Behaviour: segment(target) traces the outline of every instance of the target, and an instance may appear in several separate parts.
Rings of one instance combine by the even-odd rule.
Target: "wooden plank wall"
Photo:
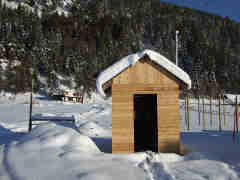
[[[155,64],[149,60],[150,61],[142,62],[137,62],[135,65],[128,68],[113,79],[113,84],[132,84],[157,85],[158,88],[159,86],[160,84],[161,86],[162,87],[178,87],[178,83],[177,85],[176,82],[180,83],[179,82],[173,75],[169,75],[169,74],[166,70]]]
[[[179,152],[179,122],[179,105],[178,101],[179,91],[179,81],[165,70],[148,61],[146,62],[137,62],[134,66],[130,67],[114,78],[112,86],[112,153],[123,153],[134,152],[134,122],[133,118],[134,106],[133,98],[134,94],[157,94],[158,108],[158,148],[159,152]]]
[[[122,93],[118,88],[113,88],[112,91],[112,102],[112,152],[115,153],[122,153],[133,152],[135,151],[131,148],[135,145],[129,145],[134,143],[133,140],[134,135],[133,129],[134,131],[133,123],[132,118],[133,120],[133,101],[130,99],[132,98],[131,94],[126,93]]]
[[[179,90],[170,89],[167,91],[160,91],[158,94],[158,148],[159,152],[170,152],[179,153],[180,151],[180,145],[179,147],[180,141],[180,123],[179,102]]]

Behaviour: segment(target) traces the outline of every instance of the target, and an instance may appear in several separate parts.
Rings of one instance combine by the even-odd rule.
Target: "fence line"
[[[235,116],[234,113],[234,109],[238,107],[237,102],[234,104],[228,104],[226,100],[221,96],[213,98],[214,97],[210,97],[198,96],[197,98],[189,97],[191,96],[186,96],[184,101],[185,121],[185,127],[188,131],[193,128],[193,124],[198,126],[198,128],[204,130],[209,129],[213,129],[221,131],[224,130],[233,130],[233,124]],[[183,105],[179,107],[183,108]],[[194,121],[198,121],[197,123]],[[209,126],[206,125],[208,124]]]

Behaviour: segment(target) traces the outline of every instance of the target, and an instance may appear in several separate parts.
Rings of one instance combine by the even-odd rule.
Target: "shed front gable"
[[[177,88],[180,86],[177,84],[181,83],[179,80],[170,73],[163,68],[158,65],[154,64],[151,60],[147,60],[145,61],[139,61],[134,65],[129,67],[115,77],[113,79],[113,84],[116,85],[133,85],[142,84],[156,86]]]

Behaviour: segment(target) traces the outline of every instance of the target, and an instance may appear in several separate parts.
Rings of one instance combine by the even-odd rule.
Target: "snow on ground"
[[[8,61],[5,59],[0,59],[0,69],[3,69],[1,70],[6,71],[8,65]]]
[[[52,101],[40,95],[34,95],[34,101],[33,112],[35,116],[64,118],[73,116],[75,119],[75,123],[69,122],[33,122],[39,125],[34,125],[33,130],[29,133],[27,133],[29,113],[28,94],[19,95],[15,98],[9,95],[3,96],[1,93],[0,100],[0,166],[0,180],[11,180],[56,179],[83,179],[87,180],[100,179],[106,180],[111,179],[121,179],[169,180],[235,180],[239,179],[240,165],[239,150],[240,144],[233,143],[231,130],[233,121],[228,120],[229,126],[224,126],[224,132],[217,132],[217,124],[211,127],[207,118],[206,130],[202,132],[202,125],[198,126],[198,113],[193,109],[197,107],[192,102],[191,107],[191,131],[186,131],[185,124],[183,107],[181,112],[182,122],[181,142],[193,151],[187,155],[183,156],[174,154],[146,152],[127,154],[111,154],[112,133],[111,110],[111,99],[104,101],[97,95],[93,93],[93,98],[84,100],[86,104],[77,104]],[[11,97],[9,101],[7,97]]]
[[[40,2],[42,1],[36,1],[34,6],[32,7],[23,1],[15,0],[1,0],[0,3],[2,3],[2,5],[4,5],[8,8],[12,9],[16,9],[20,6],[24,7],[28,12],[33,12],[31,13],[37,12],[37,14],[40,18],[42,16],[42,12],[44,9],[43,10],[43,5],[51,6],[53,4],[52,1],[47,0],[49,1],[45,2],[47,1]],[[56,12],[60,15],[64,15],[67,16],[69,15],[69,11],[68,10],[69,6],[71,6],[72,2],[71,0],[62,0],[62,2],[58,2],[58,5],[54,11],[52,11],[52,13]]]
[[[0,1],[0,3],[2,3],[3,6],[4,4],[7,8],[16,9],[20,6],[22,6],[26,8],[29,12],[34,12],[34,9],[30,6],[27,4],[20,1],[13,1],[4,0]]]

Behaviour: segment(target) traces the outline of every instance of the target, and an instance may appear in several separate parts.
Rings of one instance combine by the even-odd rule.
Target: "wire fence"
[[[221,96],[213,98],[214,97],[199,96],[201,97],[194,97],[186,96],[185,99],[180,101],[180,110],[182,119],[181,124],[182,131],[206,130],[227,131],[234,131],[234,128],[238,128],[238,114],[238,102],[233,102]]]

